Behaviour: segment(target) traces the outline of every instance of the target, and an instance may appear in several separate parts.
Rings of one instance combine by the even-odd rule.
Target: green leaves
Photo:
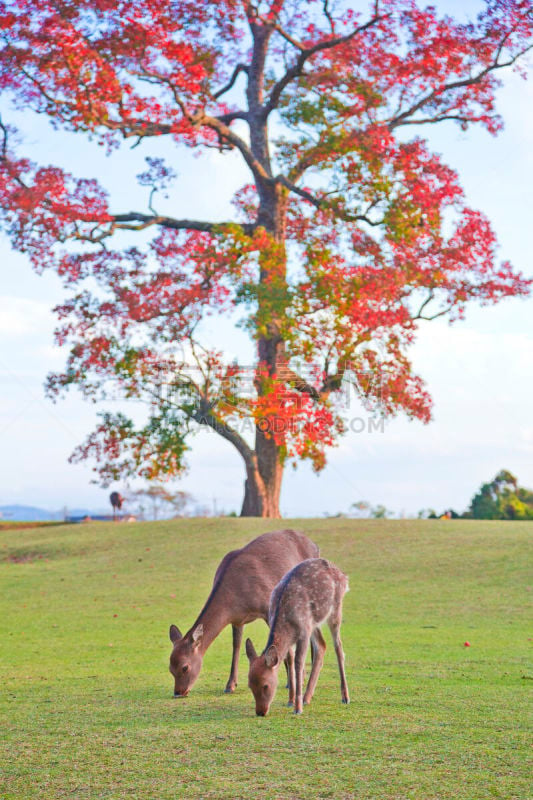
[[[478,519],[521,520],[533,519],[533,491],[519,486],[516,477],[506,470],[501,470],[490,483],[483,484],[478,492],[473,498],[469,509],[466,515]]]

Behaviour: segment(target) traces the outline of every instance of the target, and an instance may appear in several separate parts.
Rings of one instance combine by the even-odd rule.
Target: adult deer
[[[237,685],[238,660],[244,625],[258,618],[268,621],[269,600],[273,589],[283,576],[294,566],[305,559],[317,557],[319,553],[318,547],[302,533],[294,530],[280,530],[261,535],[242,548],[228,553],[221,562],[215,574],[212,590],[202,610],[191,628],[183,636],[175,625],[170,626],[170,638],[173,644],[169,669],[175,680],[174,697],[183,697],[187,695],[200,673],[203,657],[210,644],[228,624],[232,624],[233,640],[233,650],[230,675],[225,689],[225,693],[232,693]]]
[[[257,716],[266,716],[275,694],[278,681],[278,670],[281,662],[295,645],[295,680],[294,713],[302,713],[302,705],[311,701],[324,657],[326,646],[319,627],[322,623],[327,622],[332,634],[340,674],[342,703],[349,703],[349,697],[344,668],[344,656],[340,635],[343,596],[348,590],[348,579],[334,564],[322,558],[311,558],[295,566],[277,585],[272,594],[269,611],[270,632],[266,646],[262,654],[258,656],[250,639],[246,640],[246,652],[250,661],[249,674],[249,686],[255,698]],[[305,658],[310,641],[313,651],[313,662],[307,687],[302,700]]]

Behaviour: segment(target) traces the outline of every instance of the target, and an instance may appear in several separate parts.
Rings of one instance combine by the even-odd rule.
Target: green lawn
[[[62,525],[65,524],[61,521],[16,521],[0,519],[0,532],[2,532],[11,529],[25,529],[47,527]]]
[[[299,717],[292,715],[281,687],[267,718],[255,718],[252,696],[246,685],[247,657],[242,653],[240,683],[235,696],[222,694],[229,670],[231,631],[227,628],[207,653],[200,678],[187,700],[173,700],[168,664],[170,622],[187,629],[207,595],[216,565],[224,553],[275,526],[266,520],[210,519],[137,524],[92,524],[0,532],[1,786],[1,800],[80,798],[179,800],[190,798],[262,799],[371,798],[378,800],[466,800],[531,798],[531,667],[532,523],[489,522],[308,520],[283,522],[307,532],[350,577],[351,589],[345,599],[343,633],[352,703],[341,705],[337,670],[328,630],[326,660],[312,705]],[[258,649],[266,642],[266,626],[259,622],[247,628]]]

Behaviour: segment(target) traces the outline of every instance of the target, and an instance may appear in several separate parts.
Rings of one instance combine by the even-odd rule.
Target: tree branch
[[[290,181],[283,175],[280,175],[275,178],[275,182],[276,182],[284,186],[291,192],[299,196],[317,208],[322,208],[325,202],[321,199],[316,197],[306,190],[299,187]]]
[[[233,72],[232,76],[229,82],[223,87],[219,90],[213,94],[213,98],[217,99],[231,89],[235,83],[240,72],[248,73],[248,67],[240,62],[235,68]]]
[[[177,219],[170,217],[159,215],[149,215],[136,212],[128,212],[130,213],[113,215],[113,224],[116,229],[127,229],[140,230],[153,225],[158,225],[177,230],[193,230],[212,233],[218,228],[239,227],[249,236],[253,231],[253,224],[244,224],[229,222],[219,222],[221,223],[184,219]],[[129,225],[136,222],[140,225]]]
[[[337,218],[347,222],[364,222],[372,226],[378,226],[383,224],[383,220],[373,220],[368,216],[368,212],[376,205],[376,202],[371,203],[368,208],[366,213],[357,214],[353,214],[345,209],[341,209],[337,207],[324,198],[320,198],[316,197],[306,190],[299,187],[290,181],[284,176],[276,176],[275,182],[280,183],[293,193],[296,194],[314,206],[318,209],[329,209]]]
[[[215,404],[207,399],[206,394],[190,376],[184,376],[174,381],[173,386],[189,391],[193,394],[196,408],[191,409],[189,405],[185,405],[167,400],[170,404],[184,412],[189,419],[200,425],[206,425],[232,444],[243,458],[247,467],[253,469],[257,467],[255,453],[242,436],[226,422],[219,419],[213,409]],[[204,381],[207,381],[207,375],[201,368],[199,360],[194,356]],[[148,391],[159,403],[161,398],[155,391],[149,388]],[[194,355],[194,344],[191,340]]]
[[[0,129],[2,132],[3,138],[1,146],[1,150],[0,159],[2,161],[7,161],[8,136],[8,129],[4,124],[0,115]]]
[[[287,362],[276,365],[276,379],[281,382],[292,386],[298,391],[304,394],[308,394],[315,401],[319,399],[319,393],[310,383],[295,372],[288,366]]]
[[[438,312],[429,316],[421,315],[412,319],[418,319],[426,321],[432,321],[436,319],[449,313],[453,309],[453,305],[451,305]]]
[[[323,0],[323,10],[325,15],[329,22],[332,34],[334,34],[335,30],[335,23],[333,17],[332,17],[328,7],[329,5],[329,0]]]
[[[248,121],[248,113],[241,110],[237,111],[229,112],[228,113],[219,115],[215,115],[215,119],[219,120],[222,123],[229,126],[233,121],[238,120]]]
[[[270,176],[259,160],[255,158],[250,148],[245,141],[232,130],[224,121],[224,117],[218,117],[202,114],[195,123],[199,125],[204,125],[212,130],[216,131],[222,140],[226,141],[237,148],[241,153],[246,163],[254,176],[258,181],[270,179]]]
[[[197,231],[211,233],[228,228],[240,228],[247,236],[251,236],[256,226],[247,223],[221,222],[220,223],[185,219],[180,219],[154,214],[145,214],[137,212],[128,212],[130,213],[112,215],[111,225],[106,229],[97,233],[99,225],[89,234],[79,234],[74,237],[76,240],[89,242],[93,244],[103,244],[105,239],[110,237],[118,230],[141,231],[155,225],[175,230]]]
[[[424,309],[434,298],[434,293],[433,289],[431,289],[428,296],[422,303],[416,315],[412,319],[414,320],[422,318],[422,313]]]
[[[435,299],[434,289],[430,289],[428,296],[422,303],[415,315],[410,318],[414,321],[421,320],[427,321],[431,321],[442,316],[443,316],[451,311],[453,307],[453,304],[434,314],[430,315],[424,315],[423,313],[424,309]]]
[[[278,105],[283,90],[296,78],[302,75],[304,67],[308,60],[317,53],[328,49],[332,49],[347,42],[385,18],[390,15],[380,15],[376,14],[366,23],[356,28],[350,33],[343,36],[336,37],[322,41],[309,48],[305,48],[282,29],[278,26],[274,26],[274,29],[289,42],[294,46],[300,50],[300,54],[293,65],[286,72],[274,86],[271,92],[270,97],[264,108],[265,116],[268,116]]]
[[[243,458],[248,468],[255,469],[257,465],[254,452],[242,436],[226,422],[219,419],[214,412],[212,407],[206,400],[202,399],[199,408],[191,414],[191,418],[200,425],[206,425],[232,444]]]
[[[438,113],[433,119],[405,121],[410,117],[433,100],[450,91],[480,83],[489,73],[511,66],[517,61],[517,59],[533,48],[533,43],[513,57],[502,63],[498,62],[504,44],[509,34],[507,34],[501,42],[497,50],[496,56],[493,62],[476,75],[461,80],[453,81],[438,88],[433,90],[405,111],[392,118],[388,123],[388,128],[392,130],[397,127],[409,124],[420,124],[434,121],[435,122],[442,121]],[[454,118],[449,115],[445,115],[442,119],[449,119]]]

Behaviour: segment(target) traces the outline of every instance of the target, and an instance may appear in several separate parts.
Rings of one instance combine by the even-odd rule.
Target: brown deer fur
[[[340,635],[343,596],[348,589],[348,579],[334,564],[322,558],[312,558],[299,563],[278,583],[272,594],[269,612],[270,632],[266,647],[258,657],[249,638],[246,642],[246,651],[250,662],[249,673],[249,686],[255,698],[257,716],[265,716],[276,693],[279,666],[294,646],[295,650],[294,664],[296,684],[294,702],[294,713],[301,713],[303,704],[311,701],[324,657],[326,646],[318,626],[327,621],[332,634],[341,680],[341,696],[343,704],[350,702],[344,667],[344,656]],[[306,652],[310,642],[313,650],[313,660],[311,672],[305,694],[302,698]]]
[[[319,548],[302,533],[294,530],[280,530],[261,535],[242,548],[228,553],[221,562],[215,574],[212,590],[201,612],[188,632],[184,636],[174,624],[170,628],[170,638],[174,646],[170,658],[170,671],[174,678],[174,696],[183,697],[187,695],[199,675],[204,654],[212,642],[227,625],[231,624],[233,629],[233,651],[230,675],[225,690],[228,694],[233,692],[237,684],[238,659],[244,625],[258,618],[268,620],[269,601],[273,588],[288,571],[302,560],[318,556]]]

